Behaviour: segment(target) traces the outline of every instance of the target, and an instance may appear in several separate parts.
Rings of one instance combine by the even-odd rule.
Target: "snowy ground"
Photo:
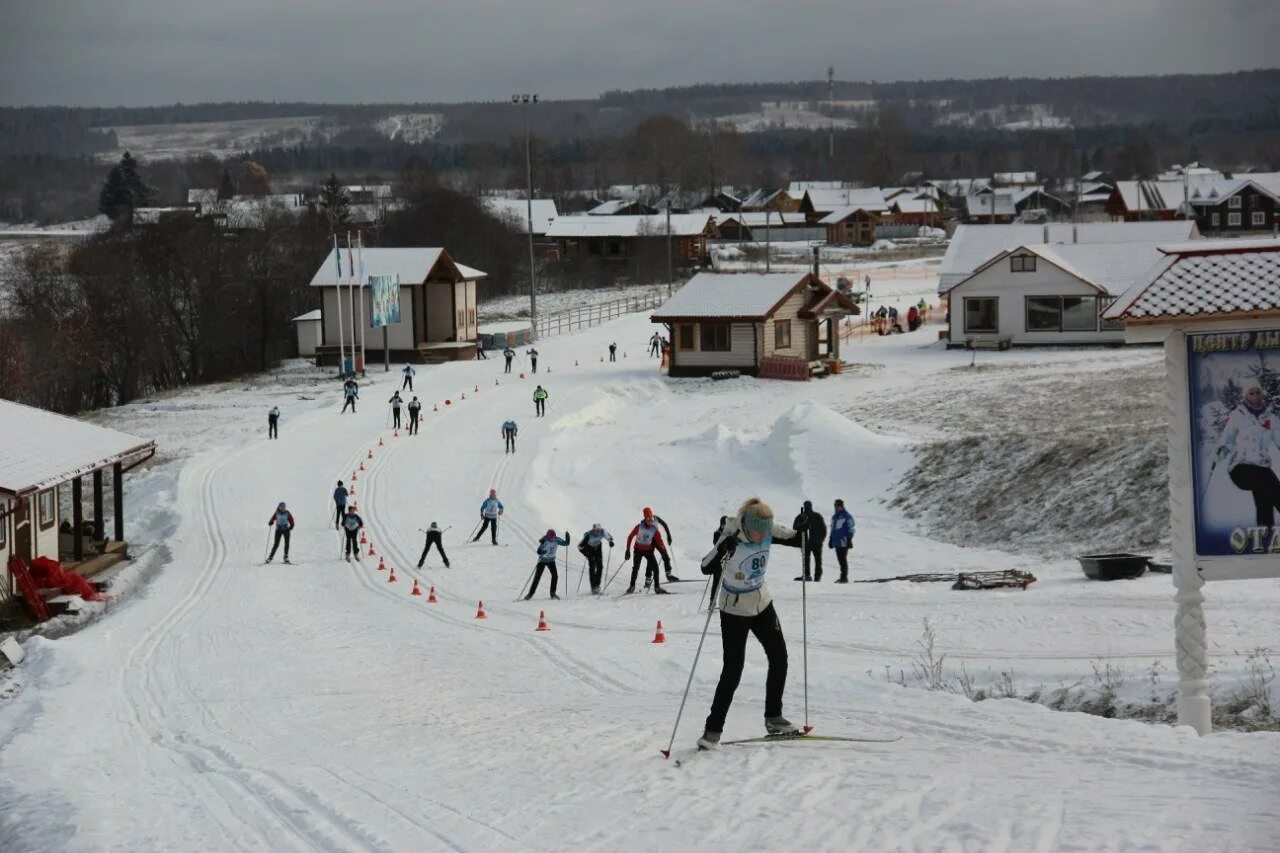
[[[643,314],[540,344],[549,416],[531,417],[532,378],[502,375],[500,359],[419,370],[417,393],[429,406],[420,437],[391,437],[385,405],[396,375],[371,374],[359,415],[338,416],[338,384],[299,362],[262,379],[216,386],[130,406],[103,420],[158,439],[169,458],[134,480],[129,499],[142,566],[156,572],[145,587],[81,632],[59,640],[29,639],[21,684],[0,702],[0,849],[837,850],[1276,849],[1274,799],[1280,782],[1280,735],[1225,733],[1200,740],[1186,730],[1066,713],[1012,700],[981,701],[889,683],[884,673],[907,669],[926,618],[950,662],[987,677],[1009,670],[1020,683],[1069,684],[1087,677],[1096,662],[1132,670],[1164,666],[1151,689],[1170,687],[1172,587],[1163,575],[1115,585],[1086,582],[1075,563],[930,539],[888,502],[930,427],[907,403],[921,386],[940,394],[970,355],[929,345],[936,329],[851,344],[849,373],[816,383],[668,381],[649,358],[598,362],[610,339],[639,353],[652,328]],[[767,498],[787,521],[806,497],[825,510],[841,495],[858,519],[855,578],[958,569],[1030,568],[1041,580],[1028,591],[954,592],[941,585],[830,585],[808,588],[808,720],[824,733],[903,736],[893,745],[773,745],[727,749],[677,767],[661,758],[704,620],[702,583],[673,585],[675,596],[579,597],[576,551],[558,601],[512,602],[532,567],[535,538],[550,526],[576,537],[597,519],[621,542],[647,504],[672,523],[678,575],[692,578],[719,516],[753,493]],[[1213,584],[1205,594],[1217,683],[1238,673],[1237,656],[1275,640],[1280,587],[1262,581]],[[398,576],[338,560],[327,493],[363,462],[356,496],[374,542]],[[779,551],[769,574],[791,650],[786,713],[802,722],[801,594],[795,552]],[[760,733],[764,661],[753,645],[725,736]],[[712,635],[697,671],[676,749],[688,751],[707,710],[721,656]],[[287,500],[297,520],[291,567],[260,565],[267,518],[276,500]],[[504,499],[503,548],[461,544],[490,486]],[[429,521],[444,525],[452,568],[413,569]],[[1019,361],[1088,376],[1098,352],[1017,354]],[[517,454],[503,454],[498,425],[509,416],[522,425]],[[265,441],[265,410],[275,401],[284,411],[280,442]],[[414,578],[441,596],[434,606],[408,594]],[[901,283],[903,302],[932,282]],[[666,645],[649,643],[658,618],[666,627]],[[552,632],[533,632],[543,608]],[[472,618],[481,598],[490,618]]]

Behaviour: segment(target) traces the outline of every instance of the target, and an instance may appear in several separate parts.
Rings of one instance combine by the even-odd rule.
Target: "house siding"
[[[1249,185],[1234,195],[1241,198],[1241,207],[1230,208],[1229,196],[1222,199],[1219,204],[1211,206],[1197,205],[1197,224],[1200,230],[1210,232],[1248,232],[1271,231],[1280,221],[1280,208],[1273,199]],[[1253,224],[1253,214],[1261,211],[1264,220],[1262,224]],[[1240,223],[1236,225],[1230,224],[1230,216],[1233,212],[1240,214]],[[1213,224],[1213,214],[1218,214],[1219,220],[1217,225]]]
[[[816,346],[814,322],[800,319],[798,314],[805,304],[807,297],[807,288],[801,288],[798,292],[784,302],[764,324],[761,356],[766,357],[779,356],[809,359],[810,343]],[[775,347],[775,335],[774,324],[778,320],[791,322],[791,347],[779,349]]]
[[[730,334],[731,349],[726,352],[715,351],[705,352],[700,349],[701,341],[701,324],[694,324],[694,350],[680,349],[675,352],[675,363],[678,368],[708,369],[723,368],[754,368],[756,364],[755,356],[756,346],[755,323],[732,323]]]
[[[953,346],[963,346],[967,337],[992,338],[1009,338],[1014,345],[1101,344],[1124,343],[1124,330],[1106,332],[1096,331],[1075,332],[1027,331],[1025,298],[1029,296],[1093,296],[1110,299],[1090,285],[1039,257],[1036,272],[1011,272],[1007,256],[950,291],[948,295],[950,319],[949,327],[950,341]],[[965,314],[964,299],[974,297],[998,297],[998,333],[967,333],[964,328]]]

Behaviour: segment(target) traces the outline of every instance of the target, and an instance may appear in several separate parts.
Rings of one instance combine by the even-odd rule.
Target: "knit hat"
[[[556,537],[556,533],[554,529],[548,529],[546,534],[546,538],[550,539],[554,539]]]
[[[1241,380],[1241,387],[1242,393],[1247,393],[1254,388],[1262,392],[1262,388],[1257,378],[1251,376]]]
[[[772,531],[774,515],[772,509],[760,499],[754,497],[747,500],[739,510],[739,517],[742,530],[748,533],[766,534]]]
[[[809,499],[803,502],[803,509],[807,511],[812,509],[812,503]]]
[[[643,517],[647,519],[653,517],[653,512],[651,508],[645,507],[642,513]]]

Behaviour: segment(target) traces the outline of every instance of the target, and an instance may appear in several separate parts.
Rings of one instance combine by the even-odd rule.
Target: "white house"
[[[1002,251],[944,293],[949,302],[949,346],[986,345],[1011,346],[1085,344],[1121,344],[1125,341],[1123,323],[1101,318],[1103,310],[1160,259],[1158,247],[1148,243],[1076,244],[1027,244]]]
[[[490,196],[485,196],[481,200],[485,207],[496,216],[511,224],[513,228],[521,233],[529,234],[529,221],[530,203],[527,199]],[[559,215],[554,199],[532,199],[532,212],[533,234],[540,237],[545,235],[551,224]]]
[[[323,334],[322,329],[323,319],[321,309],[316,309],[296,317],[291,321],[295,326],[299,356],[305,358],[313,357],[317,347],[323,345]]]
[[[372,303],[367,277],[388,275],[400,278],[399,323],[386,327],[387,347],[392,361],[420,363],[475,358],[477,332],[476,283],[487,274],[455,262],[443,248],[367,248],[363,250],[364,282],[349,276],[350,265],[344,248],[340,272],[330,251],[311,280],[310,287],[321,289],[322,341],[315,349],[317,365],[338,365],[340,341],[349,349],[354,339],[358,351],[363,331],[365,354],[371,360],[383,359],[383,330],[372,326]]]
[[[671,343],[669,376],[704,376],[721,369],[733,369],[767,378],[808,379],[813,372],[837,371],[839,359],[838,320],[860,312],[854,304],[812,274],[784,273],[698,273],[652,315],[650,321],[666,326]]]

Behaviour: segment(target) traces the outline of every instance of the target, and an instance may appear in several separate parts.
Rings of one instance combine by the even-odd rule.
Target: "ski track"
[[[764,745],[699,757],[678,769],[660,759],[705,618],[706,585],[670,597],[577,595],[573,537],[560,564],[560,599],[517,602],[511,594],[532,571],[541,530],[602,521],[615,538],[604,578],[630,571],[613,561],[643,504],[653,505],[673,526],[673,568],[693,579],[716,518],[753,490],[768,489],[784,524],[800,495],[847,491],[860,527],[854,573],[1020,565],[1020,557],[918,540],[910,553],[891,547],[907,527],[880,503],[893,472],[874,473],[855,491],[820,449],[849,440],[852,454],[897,454],[836,420],[791,413],[794,404],[837,404],[850,387],[874,387],[875,375],[778,388],[764,407],[730,385],[668,383],[644,357],[599,365],[593,354],[611,339],[647,338],[645,318],[632,317],[544,344],[544,365],[586,363],[520,379],[502,374],[500,361],[445,365],[418,374],[425,419],[418,436],[394,436],[376,399],[398,385],[396,374],[371,373],[360,413],[335,417],[340,404],[328,400],[292,418],[281,443],[252,440],[197,455],[182,472],[176,501],[183,514],[171,561],[147,592],[58,646],[74,651],[76,664],[109,674],[84,747],[54,766],[39,763],[42,721],[78,720],[74,686],[42,683],[42,714],[0,744],[0,783],[18,766],[32,795],[60,789],[81,813],[71,847],[342,850],[770,849],[1047,851],[1061,849],[1259,849],[1272,842],[1265,826],[1280,778],[1276,737],[1232,735],[1200,740],[1151,726],[1057,713],[1011,700],[982,702],[898,687],[863,675],[887,660],[904,667],[922,615],[934,615],[949,659],[1070,669],[1098,657],[1141,664],[1171,655],[1164,636],[1173,605],[1168,587],[1113,586],[1110,599],[1051,570],[1030,592],[957,594],[902,584],[810,588],[809,659],[814,720],[821,734],[905,735],[893,744]],[[372,558],[343,563],[329,492],[363,463],[355,497],[370,540],[399,577],[393,585]],[[792,651],[787,713],[801,715],[799,598],[791,549],[783,549],[772,582]],[[293,566],[260,565],[257,550],[274,489],[294,507]],[[719,669],[720,643],[708,636],[674,755],[696,735]],[[756,732],[765,669],[753,644],[725,736]],[[523,419],[516,454],[503,453],[497,425],[523,405],[539,380],[552,391],[547,417]],[[499,548],[462,542],[489,487],[506,503]],[[428,520],[442,523],[453,568],[415,566]],[[722,813],[726,783],[744,803],[762,803],[761,816]],[[1112,640],[1071,646],[1051,635],[1065,626]],[[112,810],[96,808],[87,791],[112,785]],[[1193,785],[1212,795],[1202,807],[1178,789]],[[655,453],[683,477],[647,470]],[[551,632],[534,633],[538,611],[546,609]],[[648,643],[661,617],[668,644]],[[489,618],[473,618],[481,598]]]

